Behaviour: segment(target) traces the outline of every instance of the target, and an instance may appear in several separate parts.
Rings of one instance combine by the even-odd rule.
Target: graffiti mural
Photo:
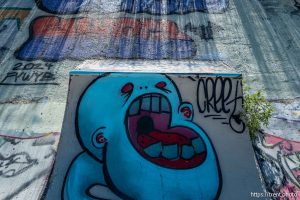
[[[207,23],[207,27],[206,25],[202,25],[197,27],[194,26],[190,23],[186,24],[184,28],[185,32],[187,32],[189,31],[198,36],[200,36],[201,39],[206,41],[215,39],[214,38],[213,35],[212,24],[209,20]]]
[[[40,17],[33,21],[31,27],[31,36],[16,53],[17,58],[23,60],[32,60],[41,59],[45,61],[57,61],[65,59],[72,59],[79,60],[103,57],[110,58],[170,59],[181,59],[193,57],[196,53],[196,48],[193,40],[186,34],[179,32],[177,25],[173,22],[166,20],[138,19],[125,18],[96,20],[95,19],[81,18],[64,19],[57,17]]]
[[[53,163],[59,138],[59,133],[52,132],[39,134],[39,136],[29,137],[27,132],[24,137],[17,136],[1,135],[4,133],[9,133],[10,131],[1,130],[0,139],[0,181],[1,179],[0,195],[1,199],[23,199],[26,197],[30,197],[30,199],[37,199],[40,197],[40,193],[44,190],[44,185],[51,171],[51,167]]]
[[[57,14],[73,14],[87,12],[96,12],[101,14],[108,13],[119,12],[121,7],[121,1],[119,0],[111,0],[107,1],[99,0],[35,0],[35,1],[37,5],[40,9],[50,13]]]
[[[299,198],[300,194],[300,143],[295,141],[291,141],[262,132],[257,140],[254,145],[257,159],[262,172],[267,191],[273,193],[296,194],[298,195],[291,196],[283,198],[278,197],[278,199],[283,200],[283,199],[296,200]]]
[[[0,85],[57,85],[59,84],[55,81],[56,79],[56,75],[53,71],[54,65],[50,63],[24,63],[20,62],[15,64],[14,64],[13,68],[8,72],[6,74],[1,80],[0,78]]]
[[[197,101],[198,111],[203,114],[205,118],[210,118],[214,120],[220,121],[224,124],[229,125],[234,132],[239,133],[243,133],[246,127],[244,123],[241,118],[240,113],[242,109],[242,103],[243,99],[242,92],[242,80],[239,78],[232,78],[217,76],[219,77],[191,77],[191,81],[197,81]]]
[[[78,12],[79,10],[84,8],[85,1],[86,3],[89,1],[83,0],[42,0],[35,0],[35,1],[39,8],[46,11],[50,13],[71,14],[74,14]]]
[[[13,43],[15,37],[20,28],[21,25],[24,20],[28,15],[30,11],[30,9],[10,8],[0,8],[0,14],[1,12],[0,19],[0,36],[1,40],[0,41],[0,61],[3,59],[10,49]]]
[[[84,150],[73,161],[68,171],[64,184],[63,195],[64,199],[82,199],[91,195],[89,189],[96,184],[108,187],[113,193],[121,198],[128,199],[213,199],[218,197],[221,187],[221,173],[214,148],[207,135],[193,120],[193,106],[188,102],[182,102],[180,94],[174,82],[166,75],[154,74],[149,78],[142,78],[138,73],[120,77],[106,74],[96,79],[86,88],[78,103],[76,121],[77,136]]]
[[[228,6],[228,0],[190,0],[192,1],[187,0],[181,1],[177,0],[171,1],[159,1],[139,0],[123,0],[122,3],[122,11],[124,11],[130,13],[140,13],[159,14],[157,15],[166,14],[184,14],[192,12],[201,11],[206,11],[217,12],[224,11]]]
[[[111,1],[82,0],[35,0],[39,8],[47,12],[58,14],[74,14],[82,12],[93,12],[104,13],[117,12],[124,11],[128,13],[137,13],[162,14],[183,14],[200,11],[205,12],[221,12],[227,9],[229,0],[203,0],[181,1],[177,0],[173,1],[164,1],[136,0],[124,0]]]

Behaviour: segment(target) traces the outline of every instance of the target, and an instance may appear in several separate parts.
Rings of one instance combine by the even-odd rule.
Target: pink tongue
[[[180,145],[190,144],[190,140],[184,136],[181,135],[177,133],[174,133],[162,132],[158,130],[153,130],[153,131],[147,134],[139,135],[138,138],[138,143],[144,148],[148,147],[150,145],[158,142],[162,142],[163,145],[167,145],[176,144],[182,146]]]

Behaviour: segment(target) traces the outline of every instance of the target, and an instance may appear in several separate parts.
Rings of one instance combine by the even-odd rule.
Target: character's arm
[[[103,174],[103,165],[99,161],[95,159],[85,152],[79,155],[74,161],[71,165],[67,174],[66,179],[64,184],[63,193],[62,195],[64,200],[87,200],[94,199],[88,193],[89,188],[95,184],[106,185]]]

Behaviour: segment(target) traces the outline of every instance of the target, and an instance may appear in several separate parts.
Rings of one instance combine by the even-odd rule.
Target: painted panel
[[[57,194],[61,194],[61,199],[80,199],[89,198],[124,199],[227,199],[231,197],[233,187],[229,185],[233,181],[243,181],[247,179],[249,183],[243,185],[244,191],[238,194],[244,197],[250,197],[250,190],[261,191],[257,168],[256,168],[249,138],[243,131],[237,131],[230,124],[232,116],[240,112],[241,100],[240,76],[231,77],[209,76],[170,74],[117,73],[91,74],[83,72],[76,72],[71,77],[70,92],[58,157],[45,199],[58,198]],[[228,148],[223,146],[227,142],[231,143],[231,139],[239,141],[238,147],[241,154],[231,153],[230,159],[226,154]],[[211,109],[208,114],[215,115],[214,119],[204,116],[197,104],[203,104]],[[233,164],[234,159],[240,159],[248,170],[234,169],[242,166]],[[207,88],[199,89],[199,83],[206,79],[208,83]],[[228,169],[235,170],[236,174],[229,174]],[[217,95],[213,104],[214,97],[210,94]],[[212,86],[210,81],[217,83]],[[202,96],[207,100],[201,101]],[[215,131],[211,125],[215,124]]]
[[[260,166],[266,187],[267,191],[274,194],[279,194],[281,195],[275,198],[281,200],[286,199],[291,200],[295,200],[299,199],[300,193],[300,142],[288,140],[267,133],[261,132],[261,133],[255,143],[255,150],[257,159]]]

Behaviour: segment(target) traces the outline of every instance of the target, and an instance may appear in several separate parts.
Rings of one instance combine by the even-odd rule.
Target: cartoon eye
[[[160,89],[162,89],[166,87],[166,83],[163,81],[160,82],[155,85],[155,86]]]
[[[123,94],[127,94],[132,92],[134,87],[132,83],[128,83],[126,84],[122,87],[121,91]]]
[[[97,135],[96,138],[96,142],[99,144],[106,143],[107,141],[107,140],[103,135],[103,133],[101,133]]]

